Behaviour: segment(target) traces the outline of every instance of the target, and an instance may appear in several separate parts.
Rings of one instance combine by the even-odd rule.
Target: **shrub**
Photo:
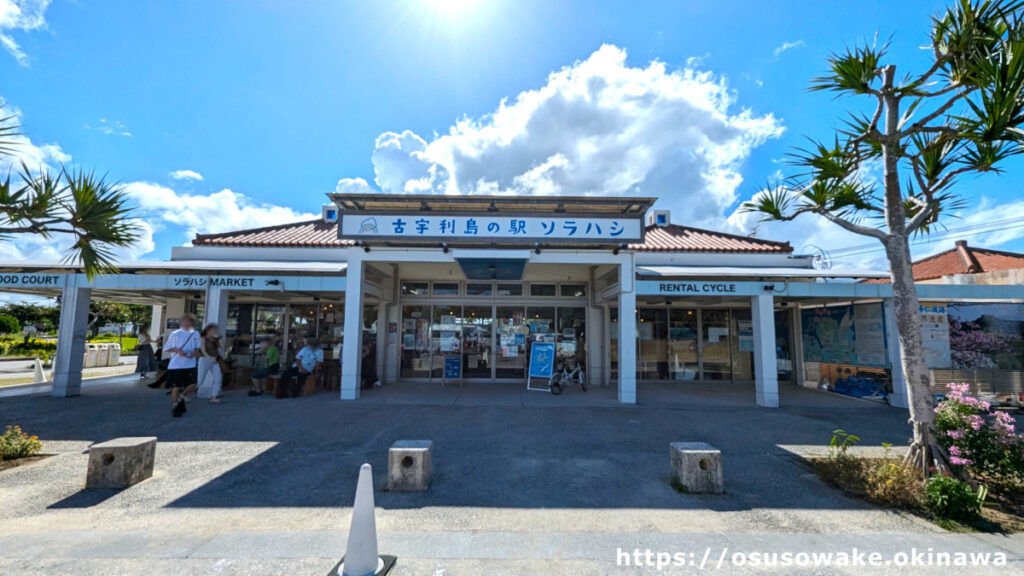
[[[37,436],[30,436],[24,433],[19,426],[7,426],[5,431],[0,437],[0,460],[8,460],[30,456],[38,452],[42,449],[43,445]]]
[[[949,452],[951,464],[961,467],[973,472],[985,472],[1003,475],[1024,475],[1024,441],[1016,434],[1014,418],[1004,411],[992,411],[989,403],[969,395],[969,384],[948,384],[946,396],[935,409],[936,417],[935,423],[940,442]]]
[[[969,485],[955,478],[946,476],[935,476],[928,481],[925,487],[925,494],[928,507],[937,517],[958,521],[968,521],[978,518],[984,499],[984,488],[977,495]]]
[[[865,491],[867,500],[877,505],[892,507],[915,508],[921,505],[923,495],[921,475],[917,469],[897,460],[886,460],[880,462],[868,472]]]
[[[21,327],[18,321],[15,317],[7,315],[0,315],[0,334],[15,334],[21,331]]]

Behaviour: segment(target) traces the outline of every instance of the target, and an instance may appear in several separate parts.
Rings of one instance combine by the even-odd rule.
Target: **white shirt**
[[[166,350],[179,349],[189,356],[182,356],[177,353],[172,354],[168,365],[168,369],[189,369],[197,367],[197,358],[191,357],[192,353],[199,348],[200,340],[198,333],[193,330],[178,329],[171,333],[166,340],[164,348]]]
[[[323,352],[321,348],[314,349],[309,346],[304,346],[295,356],[296,363],[295,364],[297,367],[301,362],[301,366],[308,372],[312,372],[316,364],[323,361]]]

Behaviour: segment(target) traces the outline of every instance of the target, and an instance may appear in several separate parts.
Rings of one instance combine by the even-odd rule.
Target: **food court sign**
[[[625,242],[642,240],[643,228],[640,220],[631,218],[607,218],[560,216],[498,216],[405,214],[371,215],[360,213],[342,215],[339,230],[339,237],[349,238],[416,239],[440,239],[461,241],[502,239],[507,240],[558,241],[562,242],[581,241]]]
[[[16,273],[0,273],[0,287],[20,287],[43,288],[63,288],[65,275],[56,274]]]

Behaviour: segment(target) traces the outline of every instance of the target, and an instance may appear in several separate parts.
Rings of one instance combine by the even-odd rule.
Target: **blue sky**
[[[23,158],[53,166],[61,160],[108,173],[127,185],[152,233],[124,257],[165,258],[194,234],[285,222],[317,214],[327,192],[342,190],[635,194],[660,196],[676,222],[747,233],[754,221],[734,214],[736,207],[785,167],[778,161],[807,135],[828,137],[839,112],[858,102],[805,91],[809,79],[823,71],[827,54],[851,44],[892,36],[891,61],[921,70],[928,20],[943,2],[619,2],[424,0],[357,2],[133,2],[0,0],[0,97],[19,114],[27,137]],[[975,204],[950,229],[1024,215],[1016,186],[1024,162],[1013,161],[1006,176],[963,182],[960,189]],[[758,235],[791,241],[800,250],[818,246],[831,250],[872,242],[810,219],[791,224],[762,226]],[[967,237],[971,243],[1024,251],[1024,227]],[[60,247],[24,240],[6,245],[17,259],[59,257]],[[878,265],[878,251],[852,254],[846,265]],[[952,245],[950,240],[914,247],[919,255]]]

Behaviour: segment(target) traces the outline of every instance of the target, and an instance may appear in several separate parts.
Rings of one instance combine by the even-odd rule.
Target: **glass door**
[[[698,316],[696,311],[692,309],[670,309],[669,314],[669,343],[668,360],[670,373],[673,380],[696,380],[699,374],[698,331]]]
[[[493,310],[491,306],[466,306],[464,309],[462,327],[463,372],[464,378],[491,379],[493,351],[492,340]]]
[[[704,309],[701,314],[702,334],[702,351],[701,356],[702,364],[702,380],[731,380],[732,374],[730,356],[730,330],[729,325],[730,315],[728,310]]]
[[[529,329],[525,321],[524,309],[520,306],[511,307],[501,306],[496,308],[497,332],[498,343],[495,347],[495,378],[504,379],[512,378],[521,379],[525,377],[526,347],[526,339]]]
[[[429,346],[430,326],[430,306],[406,305],[402,307],[402,327],[400,348],[401,352],[401,358],[400,377],[405,378],[429,378],[430,356]]]
[[[461,306],[439,305],[434,305],[433,310],[431,332],[431,378],[443,379],[446,357],[460,357],[462,348],[462,321]]]
[[[667,327],[668,310],[660,308],[640,308],[637,314],[638,352],[637,358],[638,378],[646,380],[662,380],[668,378],[667,339],[668,334]]]

